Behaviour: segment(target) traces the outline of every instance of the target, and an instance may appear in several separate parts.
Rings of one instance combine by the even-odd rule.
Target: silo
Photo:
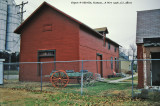
[[[7,16],[7,2],[2,0],[0,0],[0,51],[3,50],[5,50],[5,46],[6,36],[6,30]]]
[[[20,14],[17,14],[19,11],[20,10],[19,7],[14,4],[10,5],[8,5],[8,10],[7,15],[8,13],[7,17],[8,15],[7,22],[7,27],[6,31],[7,30],[6,45],[6,50],[9,50],[13,52],[19,52],[20,46],[20,35],[13,33],[16,28],[20,25],[21,21],[21,19]]]
[[[8,5],[11,5],[15,4],[14,0],[6,0]]]

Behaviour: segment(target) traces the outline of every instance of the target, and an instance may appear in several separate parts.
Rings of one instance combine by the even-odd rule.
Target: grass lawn
[[[107,80],[117,80],[123,78],[121,77],[115,77],[111,78],[107,78]]]
[[[69,85],[65,88],[54,88],[46,83],[43,84],[43,93],[36,89],[40,89],[40,84],[35,82],[36,83],[27,83],[23,82],[17,83],[18,82],[14,83],[9,83],[5,84],[2,86],[0,86],[0,105],[20,105],[24,104],[25,106],[44,105],[46,106],[51,105],[56,105],[60,106],[69,105],[79,106],[80,105],[85,106],[98,105],[111,105],[113,106],[122,105],[126,106],[131,105],[139,106],[140,105],[152,105],[152,106],[156,105],[160,105],[160,101],[156,101],[137,99],[132,99],[131,96],[131,84],[127,83],[124,83],[112,84],[100,82],[96,83],[93,87],[87,87],[83,88],[84,93],[81,97],[80,90],[80,85]],[[134,87],[136,88],[136,84]]]
[[[0,101],[0,105],[11,105],[20,106],[22,105],[29,106],[42,105],[40,106],[56,105],[60,106],[69,105],[79,106],[80,105],[85,106],[98,105],[116,105],[114,106],[121,105],[127,106],[129,105],[133,105],[137,106],[142,105],[158,105],[156,106],[160,105],[160,102],[151,101],[147,100],[135,99],[131,99],[131,98],[124,95],[126,91],[115,91],[111,93],[115,95],[109,96],[91,95],[82,95],[82,96],[76,93],[71,93],[55,92],[49,93],[51,92],[37,92],[33,91],[17,90],[8,89],[0,88],[1,97]],[[10,94],[12,95],[9,95]]]

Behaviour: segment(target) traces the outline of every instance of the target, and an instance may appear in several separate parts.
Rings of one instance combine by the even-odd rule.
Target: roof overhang
[[[159,37],[157,38],[143,38],[144,46],[147,47],[156,47],[160,46],[160,38]]]

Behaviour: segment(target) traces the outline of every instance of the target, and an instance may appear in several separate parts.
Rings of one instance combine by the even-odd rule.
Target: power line
[[[29,4],[32,8],[33,6],[35,10],[39,5],[38,5],[34,2],[35,3],[31,3],[34,1],[30,2],[29,3]]]
[[[23,2],[22,0],[22,3],[18,5],[15,6],[21,6],[20,9],[21,7],[21,11],[17,14],[21,14],[21,24],[23,21],[23,13],[27,11],[23,11],[23,9],[24,5],[28,3],[28,0],[27,2]],[[15,43],[11,48],[14,48],[17,44],[20,45],[18,44],[20,40],[20,36]]]
[[[23,21],[23,13],[27,11],[25,10],[24,12],[23,9],[25,4],[28,4],[28,0],[27,2],[23,2],[22,0],[22,3],[16,6],[20,6],[21,10],[22,11],[17,14],[21,14],[21,24]]]
[[[27,11],[23,11],[23,8],[25,4],[28,4],[28,1],[27,2],[24,2],[22,1],[22,3],[16,6],[21,6],[21,12],[18,13],[18,14],[21,14],[21,23],[23,21],[23,13]],[[14,48],[18,44],[19,45],[20,37],[17,40],[15,43],[11,48]],[[29,5],[30,7],[32,7],[32,8],[35,7],[35,6],[32,5],[33,6]],[[29,9],[30,13],[32,13]],[[29,13],[26,13],[29,14]],[[28,11],[28,10],[27,10]]]

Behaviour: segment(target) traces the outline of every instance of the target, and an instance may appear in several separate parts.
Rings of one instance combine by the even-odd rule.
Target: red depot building
[[[61,61],[84,60],[114,60],[119,59],[119,44],[106,37],[106,34],[108,34],[108,31],[106,27],[101,28],[93,29],[84,24],[68,15],[45,2],[31,14],[14,32],[21,35],[20,56],[20,62],[36,62],[57,61]],[[113,72],[118,72],[118,63],[115,61],[100,61],[98,62],[95,61],[91,62],[84,62],[83,68],[88,71],[101,74],[102,77],[106,77],[113,74]],[[32,64],[22,64],[20,67],[20,81],[40,81],[40,72],[41,66],[37,63]],[[81,62],[72,62],[70,63],[49,63],[43,64],[43,75],[49,75],[53,69],[60,70],[73,70],[77,72],[81,71]],[[48,80],[45,77],[44,80]]]

